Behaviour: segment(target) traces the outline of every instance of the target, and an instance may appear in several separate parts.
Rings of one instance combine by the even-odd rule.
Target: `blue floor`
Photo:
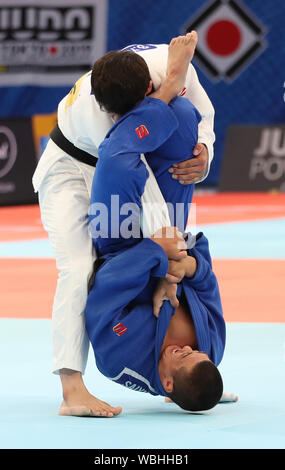
[[[240,401],[230,404],[220,404],[208,412],[192,414],[183,411],[174,404],[165,404],[163,397],[153,397],[126,389],[104,378],[96,369],[91,350],[84,382],[90,392],[113,405],[123,406],[123,414],[113,419],[93,418],[61,417],[57,415],[61,400],[61,390],[59,378],[51,374],[51,320],[40,320],[0,319],[0,364],[1,376],[0,399],[0,448],[7,449],[152,449],[285,449],[285,410],[284,401],[285,379],[285,324],[259,323],[227,323],[227,344],[224,358],[219,368],[223,377],[225,391],[237,393]],[[201,227],[209,239],[213,258],[258,258],[285,259],[285,220],[281,218],[275,220],[209,225]],[[0,243],[0,257],[26,257],[49,258],[53,256],[47,240]]]
[[[285,259],[285,219],[281,218],[271,220],[212,224],[195,227],[194,234],[202,230],[209,240],[213,258],[236,258],[241,259],[250,258]],[[0,258],[17,258],[21,257],[32,258],[53,258],[53,252],[47,239],[41,240],[4,242],[0,244]]]
[[[181,410],[174,404],[166,404],[162,397],[154,397],[128,390],[106,379],[97,372],[90,353],[85,379],[87,387],[101,398],[113,404],[123,406],[122,415],[112,419],[64,417],[57,416],[60,400],[59,378],[49,374],[51,357],[50,342],[51,320],[11,320],[1,319],[0,324],[0,352],[1,362],[0,447],[8,449],[72,449],[117,449],[122,448],[133,449],[184,449],[230,449],[272,449],[285,448],[285,413],[284,400],[285,378],[285,324],[252,324],[232,323],[227,325],[228,337],[225,356],[220,368],[224,381],[225,391],[238,393],[239,402],[231,404],[220,404],[210,411],[198,414],[190,414]]]

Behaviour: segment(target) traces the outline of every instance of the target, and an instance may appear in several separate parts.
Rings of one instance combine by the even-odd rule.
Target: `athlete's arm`
[[[195,69],[191,63],[189,70],[191,72],[189,88],[186,92],[185,97],[187,97],[198,110],[202,117],[202,119],[199,125],[198,136],[198,143],[203,143],[207,146],[209,154],[209,165],[213,158],[213,145],[215,140],[214,127],[214,117],[215,113],[214,108],[206,92],[199,81],[197,73]]]
[[[194,153],[195,158],[179,163],[176,167],[171,169],[174,174],[180,182],[184,182],[185,184],[196,183],[204,180],[208,175],[213,157],[213,145],[215,140],[214,125],[214,118],[215,112],[212,104],[206,92],[200,83],[195,69],[191,63],[188,72],[189,81],[187,84],[186,91],[184,96],[190,100],[200,113],[202,118],[198,127],[198,141],[193,153]]]

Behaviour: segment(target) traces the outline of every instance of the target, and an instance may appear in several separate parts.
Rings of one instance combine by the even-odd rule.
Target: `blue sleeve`
[[[98,301],[102,303],[103,307],[108,297],[108,305],[111,310],[120,309],[130,302],[142,291],[149,281],[150,277],[165,277],[168,269],[168,259],[166,253],[158,244],[147,238],[138,242],[136,245],[105,262],[98,271],[95,276],[95,282],[93,288],[97,293]],[[96,311],[98,308],[98,303],[96,300]],[[92,296],[92,289],[88,297]],[[110,292],[112,295],[110,299]]]
[[[178,122],[173,112],[167,104],[158,99],[146,98],[133,110],[118,121],[109,132],[98,150],[99,156],[92,187],[89,217],[91,233],[96,249],[100,256],[112,255],[133,245],[141,235],[140,226],[141,210],[142,206],[141,199],[149,173],[141,159],[141,154],[159,146],[176,129]]]
[[[139,154],[126,154],[122,155],[118,155],[113,158],[107,158],[99,159],[93,181],[91,196],[91,203],[89,211],[89,226],[92,238],[99,256],[113,255],[119,251],[126,249],[138,242],[141,237],[141,210],[142,206],[141,197],[143,193],[148,176],[148,171]]]
[[[151,277],[165,277],[168,267],[168,259],[164,250],[156,243],[149,239],[144,239],[133,247],[106,261],[99,269],[95,276],[95,280],[93,286],[89,292],[86,309],[86,327],[91,342],[95,347],[99,345],[96,340],[110,323],[119,321],[122,318],[131,314],[131,310],[127,307],[144,289],[147,285]]]
[[[146,97],[139,105],[121,118],[109,132],[105,138],[112,138],[112,151],[114,155],[117,154],[132,152],[143,153],[151,152],[164,143],[178,127],[178,121],[170,106],[158,99]],[[99,159],[100,157],[100,147],[99,149]]]
[[[223,316],[223,312],[218,282],[214,272],[213,273],[211,258],[209,252],[207,238],[203,234],[197,241],[195,247],[189,250],[189,254],[195,257],[197,264],[197,269],[193,278],[184,278],[183,284],[188,292],[188,296],[189,306],[191,310],[200,349],[205,351],[216,365],[220,363],[224,352],[225,342],[225,322]]]

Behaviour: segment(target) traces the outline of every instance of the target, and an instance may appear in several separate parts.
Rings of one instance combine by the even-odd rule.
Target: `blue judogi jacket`
[[[133,110],[124,116],[112,127],[99,149],[99,157],[92,187],[91,204],[96,206],[89,217],[92,234],[98,221],[97,208],[107,208],[107,222],[99,237],[94,236],[95,249],[103,263],[95,275],[95,281],[89,293],[86,309],[86,328],[93,348],[98,369],[107,377],[131,389],[158,395],[166,395],[158,374],[158,363],[162,344],[171,318],[175,310],[168,301],[164,301],[158,320],[153,314],[153,295],[159,277],[165,277],[168,267],[168,259],[163,249],[150,239],[142,238],[139,228],[140,219],[141,199],[149,172],[140,158],[141,153],[146,154],[166,201],[191,203],[193,187],[181,185],[171,177],[167,170],[172,164],[189,158],[197,141],[199,113],[185,98],[177,98],[168,105],[158,99],[146,98]],[[225,326],[217,280],[213,272],[207,238],[199,233],[195,246],[189,250],[189,254],[197,259],[197,270],[193,279],[184,278],[178,286],[177,295],[185,294],[194,323],[199,349],[207,353],[216,366],[222,359],[225,343]],[[124,204],[136,203],[133,211],[137,212],[138,237],[123,238],[114,228],[128,222],[129,215],[123,212]],[[118,196],[118,211],[114,214],[111,205],[113,195]]]

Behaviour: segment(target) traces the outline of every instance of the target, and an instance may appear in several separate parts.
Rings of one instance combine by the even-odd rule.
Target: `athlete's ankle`
[[[60,372],[60,380],[61,378],[62,387],[63,399],[66,400],[72,395],[76,393],[81,392],[81,393],[86,391],[86,388],[83,381],[81,372],[77,371],[74,371],[70,369],[61,369]]]

